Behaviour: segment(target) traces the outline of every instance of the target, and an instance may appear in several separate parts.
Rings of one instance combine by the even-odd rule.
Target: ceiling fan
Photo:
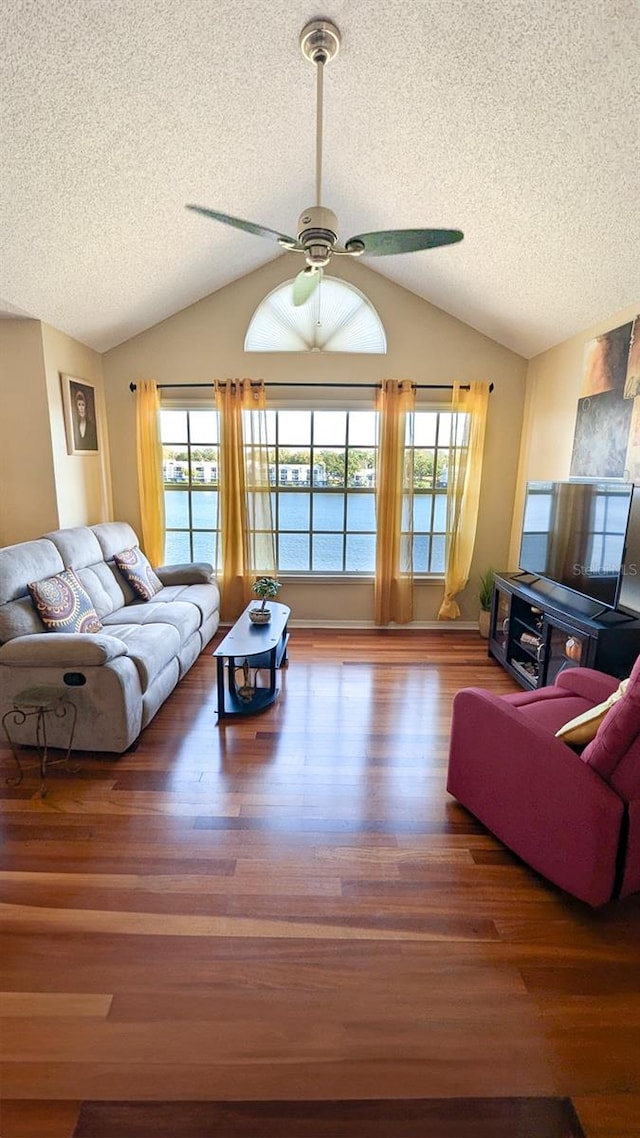
[[[298,237],[294,238],[257,224],[200,206],[189,204],[187,208],[219,222],[277,242],[283,249],[305,255],[306,267],[296,276],[293,289],[293,305],[299,306],[305,303],[314,292],[322,276],[322,272],[333,256],[385,256],[413,252],[461,241],[464,233],[454,229],[398,229],[359,234],[348,239],[342,248],[337,247],[338,220],[334,212],[321,204],[322,192],[323,82],[325,65],[337,55],[341,40],[339,29],[328,19],[316,19],[304,25],[299,41],[303,56],[317,67],[316,104],[316,205],[303,211],[298,220]]]

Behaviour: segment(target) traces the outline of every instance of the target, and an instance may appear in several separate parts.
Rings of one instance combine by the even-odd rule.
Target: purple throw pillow
[[[50,578],[28,584],[27,587],[34,605],[43,623],[48,631],[67,633],[95,633],[104,629],[90,598],[73,569],[66,569]]]
[[[625,694],[608,711],[594,738],[582,752],[581,757],[585,763],[591,766],[606,780],[610,778],[618,764],[640,732],[640,657],[638,657],[631,673]]]
[[[150,600],[163,588],[162,583],[154,571],[144,553],[137,546],[131,549],[126,550],[114,556],[114,561],[117,567],[140,598],[146,601]]]

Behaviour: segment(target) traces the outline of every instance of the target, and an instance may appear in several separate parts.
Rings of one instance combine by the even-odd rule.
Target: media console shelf
[[[488,651],[524,688],[535,688],[552,684],[560,671],[569,667],[591,667],[624,679],[628,675],[640,651],[640,620],[615,610],[607,610],[565,588],[529,574],[503,574],[495,576]]]

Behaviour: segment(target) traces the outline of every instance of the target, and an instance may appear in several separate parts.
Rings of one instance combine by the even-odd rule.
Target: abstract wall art
[[[585,350],[582,391],[578,403],[570,472],[571,477],[616,478],[640,481],[640,316],[634,320],[591,340]]]

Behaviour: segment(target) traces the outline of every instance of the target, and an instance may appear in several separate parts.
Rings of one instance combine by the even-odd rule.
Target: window
[[[277,536],[278,567],[280,572],[353,573],[373,574],[375,566],[375,468],[377,448],[377,414],[371,411],[315,410],[268,411],[268,437],[273,464],[270,471],[273,490],[273,513]]]
[[[367,297],[351,284],[325,274],[313,294],[302,306],[294,307],[292,298],[293,280],[289,280],[278,286],[261,301],[250,322],[245,339],[245,351],[304,352],[308,351],[370,353],[386,354],[386,338],[382,322]]]
[[[351,574],[371,576],[375,569],[376,532],[375,491],[378,416],[374,410],[268,410],[267,417],[273,513],[279,573]],[[167,564],[200,559],[219,565],[219,503],[218,499],[219,427],[217,411],[191,410],[163,410],[161,414],[167,538],[165,556]],[[414,574],[419,575],[444,575],[445,568],[448,462],[453,430],[459,444],[465,438],[466,418],[442,411],[416,411],[411,445],[414,477]]]
[[[161,415],[161,433],[163,448],[163,463],[166,527],[165,560],[168,564],[194,561],[206,561],[217,566],[219,545],[218,500],[219,437],[217,411],[191,410],[162,410]]]
[[[467,415],[457,416],[448,412],[416,411],[414,418],[413,457],[414,497],[414,534],[413,557],[415,574],[445,575],[446,542],[447,494],[449,450],[452,439],[452,430],[457,429],[457,443],[463,441]]]

